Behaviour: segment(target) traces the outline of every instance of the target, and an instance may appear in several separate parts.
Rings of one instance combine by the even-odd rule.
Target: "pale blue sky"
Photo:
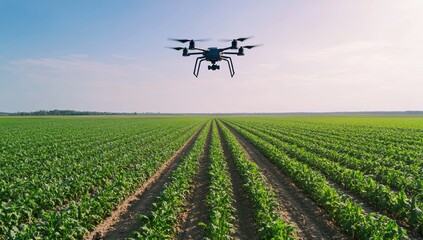
[[[298,1],[197,1],[46,1],[0,0],[0,112],[33,111],[43,109],[68,109],[98,111],[139,112],[267,112],[423,110],[423,1],[416,0]],[[175,42],[166,41],[168,37],[181,38],[213,38],[211,42],[199,43],[199,47],[226,46],[217,39],[250,36],[256,36],[244,44],[265,44],[261,47],[247,51],[244,57],[234,57],[236,75],[231,79],[226,64],[221,64],[221,71],[208,71],[206,63],[197,79],[192,74],[195,57],[183,58],[179,52],[164,48],[167,46],[184,46]]]

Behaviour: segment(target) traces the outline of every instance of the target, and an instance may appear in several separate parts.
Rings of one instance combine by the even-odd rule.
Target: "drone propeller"
[[[181,42],[182,43],[191,42],[189,41],[200,42],[208,41],[211,39],[180,39],[168,38],[168,40]]]
[[[166,48],[173,49],[179,51],[185,48],[181,47],[168,47]]]
[[[262,46],[262,44],[258,45],[253,45],[241,46],[244,48],[250,49],[260,46]]]
[[[251,37],[245,37],[234,39],[222,39],[219,41],[225,42],[229,42],[234,40],[240,42],[242,42],[248,39],[253,38],[253,36],[249,36]]]

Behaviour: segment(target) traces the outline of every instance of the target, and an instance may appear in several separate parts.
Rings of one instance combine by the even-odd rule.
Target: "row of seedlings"
[[[267,124],[260,126],[256,126],[256,130],[260,130],[269,135],[277,138],[285,142],[291,143],[327,158],[336,161],[349,168],[359,170],[364,172],[383,184],[387,184],[395,188],[402,190],[411,195],[423,194],[423,179],[419,179],[416,174],[419,170],[416,166],[401,164],[401,161],[386,158],[382,161],[377,160],[380,156],[370,153],[364,153],[356,149],[356,145],[351,146],[351,142],[341,141],[328,137],[324,137],[316,136],[316,134],[308,135],[308,133],[300,130],[294,131]],[[391,163],[388,166],[387,162]]]
[[[274,165],[280,169],[295,182],[297,186],[301,188],[317,203],[324,208],[337,223],[342,227],[345,232],[354,238],[365,239],[404,239],[407,235],[407,231],[398,226],[396,222],[382,215],[378,215],[374,213],[365,214],[361,206],[348,197],[339,193],[329,184],[324,176],[311,168],[306,164],[295,160],[291,158],[277,146],[273,145],[261,136],[252,133],[236,126],[230,125],[234,129],[264,154]]]
[[[176,170],[172,174],[171,179],[169,184],[167,184],[162,192],[157,198],[153,204],[152,211],[147,215],[139,215],[139,217],[142,221],[142,224],[138,230],[132,233],[131,239],[172,239],[176,232],[176,227],[178,219],[178,214],[182,212],[186,203],[186,198],[192,188],[193,181],[196,174],[198,173],[200,158],[204,153],[207,135],[209,134],[210,122],[209,122],[199,135],[189,153],[183,157],[182,161]]]
[[[237,169],[241,176],[244,187],[247,194],[253,205],[253,214],[259,229],[259,237],[262,239],[295,239],[295,228],[281,219],[278,213],[281,207],[277,201],[276,195],[273,189],[269,187],[265,179],[262,175],[258,166],[253,162],[249,161],[242,148],[234,136],[230,133],[228,129],[219,122],[219,126],[221,130],[222,134],[234,161]]]
[[[374,205],[382,212],[387,213],[396,219],[406,222],[409,226],[416,229],[423,235],[423,213],[419,206],[419,202],[416,195],[410,199],[406,195],[403,189],[397,193],[390,190],[390,188],[378,183],[369,176],[360,171],[348,169],[341,165],[337,162],[333,162],[314,153],[308,151],[293,144],[289,144],[271,136],[267,133],[250,128],[248,130],[284,151],[293,159],[297,159],[318,170],[331,179]]]
[[[210,148],[209,154],[210,166],[208,173],[210,177],[210,191],[206,198],[206,202],[210,208],[210,220],[208,224],[202,224],[206,229],[206,235],[208,239],[232,239],[234,234],[235,209],[233,206],[234,201],[233,192],[233,188],[224,155],[215,121],[214,120],[213,125]]]
[[[81,238],[91,229],[105,217],[124,199],[140,185],[153,175],[165,160],[169,159],[194,133],[197,129],[193,128],[183,134],[183,137],[175,136],[176,138],[165,146],[160,143],[153,144],[156,146],[145,152],[145,156],[140,161],[140,156],[123,154],[118,157],[114,157],[114,161],[104,161],[105,166],[109,166],[109,172],[114,175],[113,179],[107,181],[97,189],[95,193],[87,192],[83,195],[79,201],[74,201],[60,209],[53,211],[47,211],[42,214],[40,219],[28,224],[13,228],[8,234],[8,238],[17,239],[76,239]],[[116,169],[121,164],[124,168]],[[165,139],[158,138],[160,142]],[[95,170],[92,174],[98,174]],[[122,165],[126,161],[126,166]],[[135,145],[132,147],[140,147]]]

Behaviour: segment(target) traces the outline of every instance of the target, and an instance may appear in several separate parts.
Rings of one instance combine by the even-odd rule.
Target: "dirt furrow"
[[[341,193],[349,197],[355,202],[360,205],[363,210],[364,213],[368,214],[374,212],[372,213],[377,213],[381,215],[384,215],[390,218],[395,221],[400,226],[407,230],[408,236],[410,239],[423,240],[423,237],[419,235],[419,234],[415,229],[411,229],[407,224],[402,221],[397,220],[390,214],[386,213],[379,209],[375,206],[369,203],[364,199],[356,194],[352,192],[348,189],[344,187],[330,179],[326,178],[327,183],[333,188],[337,190],[337,192]]]
[[[374,212],[389,217],[395,221],[394,217],[389,214],[387,214],[380,210],[376,207],[370,204],[365,200],[356,194],[347,189],[343,187],[339,184],[328,178],[326,178],[327,183],[333,188],[337,190],[340,193],[350,197],[351,199],[362,207],[364,213],[368,214]],[[407,224],[401,221],[396,220],[397,224],[402,227],[406,229],[407,229],[409,239],[423,240],[423,237],[419,235],[419,234],[415,229],[411,229]],[[236,133],[235,134],[240,142],[240,140],[241,136],[228,125],[225,122],[225,126],[228,126],[232,133]],[[272,164],[276,170],[280,172],[277,168]],[[248,145],[248,141],[244,140]],[[316,170],[316,169],[312,167],[312,168]],[[237,137],[239,136],[240,138]],[[270,161],[269,162],[271,165]]]
[[[297,188],[290,178],[285,175],[274,166],[266,157],[228,125],[224,123],[235,136],[247,155],[251,161],[255,162],[261,169],[268,182],[276,192],[279,201],[283,208],[281,213],[281,217],[294,225],[297,229],[299,238],[304,239],[351,239],[343,233],[341,229],[332,222],[327,220],[328,216],[319,206],[309,198],[306,195],[301,189]]]
[[[199,169],[197,175],[194,179],[194,184],[193,188],[191,192],[187,198],[187,203],[186,211],[180,214],[179,219],[180,224],[178,233],[174,239],[199,239],[205,235],[205,229],[197,224],[201,223],[199,222],[207,223],[209,219],[209,214],[207,205],[206,201],[206,197],[209,192],[209,177],[207,171],[210,164],[209,161],[209,154],[211,138],[211,134],[212,128],[210,127],[207,137],[206,142],[205,150],[199,161],[200,161]]]
[[[234,206],[236,210],[235,231],[234,239],[258,239],[258,231],[257,226],[254,220],[252,210],[252,206],[248,198],[246,193],[242,187],[241,177],[235,166],[234,161],[230,153],[226,142],[224,141],[222,133],[219,124],[218,129],[220,139],[224,154],[225,159],[227,163],[228,168],[230,175],[233,188],[234,200]]]
[[[124,239],[130,236],[132,232],[137,230],[141,226],[141,222],[137,217],[138,214],[146,214],[152,210],[152,204],[157,196],[161,193],[164,188],[165,183],[169,180],[171,174],[176,168],[184,156],[189,152],[202,129],[206,125],[202,125],[196,132],[173,156],[164,163],[154,175],[143,184],[130,196],[119,205],[115,209],[105,220],[95,227],[95,229],[85,236],[84,239]]]

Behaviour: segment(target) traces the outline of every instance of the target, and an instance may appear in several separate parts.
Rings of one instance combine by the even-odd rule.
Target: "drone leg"
[[[228,66],[230,71],[231,77],[233,77],[235,73],[232,60],[230,57],[222,57],[222,60],[226,61],[228,64]]]
[[[194,71],[193,73],[197,78],[198,76],[201,64],[201,62],[205,60],[205,57],[198,57],[195,62]],[[198,64],[198,69],[197,66],[197,62]],[[197,61],[200,60],[200,62]]]

